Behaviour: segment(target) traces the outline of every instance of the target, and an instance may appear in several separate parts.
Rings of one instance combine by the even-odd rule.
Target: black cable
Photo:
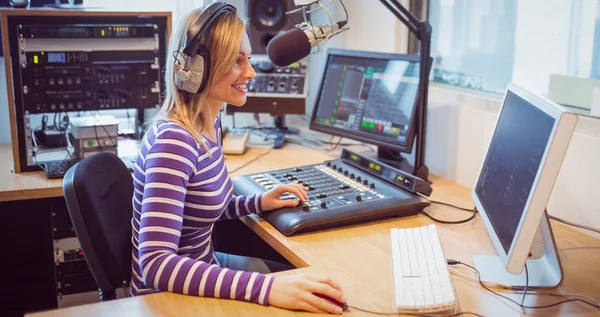
[[[342,0],[339,0],[339,1],[343,8],[345,13],[345,22],[347,23],[349,17],[348,14],[347,10]]]
[[[95,122],[94,129],[96,134],[96,138],[99,144],[99,147],[102,148],[104,147],[100,144],[100,142],[97,132],[97,124],[100,123],[96,120],[98,119],[97,115],[93,113],[94,112],[90,110],[90,113],[94,116]],[[117,146],[117,145],[104,125],[102,124],[100,124],[102,128],[111,142],[113,146]],[[97,110],[98,114],[101,114],[98,112]]]
[[[460,210],[469,211],[469,212],[473,211],[473,208],[469,208],[461,207],[448,203],[439,201],[429,200],[431,203],[436,204],[443,205],[455,208]]]
[[[434,317],[432,316],[441,317],[454,317],[464,315],[469,315],[473,316],[484,317],[484,316],[476,313],[470,312],[461,312],[449,315],[429,314],[420,314],[407,312],[387,313],[377,312],[364,309],[351,305],[348,306],[348,307],[367,313],[375,315],[388,316],[399,316],[397,315],[413,316]]]
[[[263,153],[248,161],[242,165],[228,172],[231,174],[234,173],[243,168],[246,167],[260,158],[270,153],[273,149],[273,147],[272,146],[269,150]]]
[[[453,221],[454,220],[443,220],[436,218],[432,216],[428,213],[423,210],[420,212],[423,214],[436,222],[444,224],[461,224],[466,223],[470,221],[475,218],[477,211],[475,208],[472,210],[468,210],[474,213],[469,217],[465,219]],[[450,206],[455,207],[455,206],[449,204],[445,204]]]
[[[595,308],[600,309],[600,305],[578,298],[571,298],[561,301],[546,305],[538,306],[530,306],[524,305],[510,298],[492,290],[481,280],[481,275],[479,271],[474,267],[468,264],[458,261],[449,259],[448,262],[449,265],[463,265],[471,269],[477,273],[479,283],[483,288],[497,296],[506,299],[522,308],[529,309],[543,309],[552,307],[560,305],[565,303],[578,301],[589,305]],[[528,276],[526,276],[526,284],[525,289],[527,289],[528,280]],[[567,294],[563,296],[568,296]]]

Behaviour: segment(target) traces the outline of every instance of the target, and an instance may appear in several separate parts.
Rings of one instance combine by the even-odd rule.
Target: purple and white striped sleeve
[[[229,202],[226,210],[223,214],[221,218],[230,219],[236,219],[249,214],[254,214],[262,212],[262,199],[263,193],[258,194],[250,195],[233,196]]]
[[[164,131],[157,136],[146,157],[145,166],[145,181],[139,235],[139,257],[141,273],[145,285],[159,290],[199,296],[225,298],[248,301],[268,306],[268,299],[273,277],[255,273],[231,270],[190,258],[177,255],[181,235],[186,187],[190,178],[195,172],[200,149],[192,137],[178,131]]]

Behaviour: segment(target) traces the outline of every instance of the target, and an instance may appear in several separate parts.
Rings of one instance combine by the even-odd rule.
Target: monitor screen
[[[483,165],[481,173],[475,188],[475,192],[504,250],[508,254],[514,239],[539,169],[555,123],[555,119],[516,94],[509,90],[505,99],[489,149]]]
[[[420,68],[418,55],[408,55],[340,50],[329,50],[324,73],[311,120],[311,129],[373,144],[385,146],[394,149],[411,151],[413,134],[412,124],[416,109]]]

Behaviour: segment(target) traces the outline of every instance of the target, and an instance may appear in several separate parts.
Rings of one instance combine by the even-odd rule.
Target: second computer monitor
[[[498,256],[476,256],[473,261],[480,274],[483,281],[512,286],[553,287],[562,282],[562,272],[551,229],[547,218],[546,207],[577,121],[577,116],[552,102],[531,93],[511,83],[508,87],[491,141],[473,192],[472,197],[485,225]],[[530,250],[539,227],[544,244],[544,255],[538,259],[530,259]],[[522,272],[526,264],[528,268],[527,276]]]
[[[329,49],[324,72],[309,127],[314,130],[376,145],[394,151],[411,153],[414,137],[414,119],[417,102],[420,64],[418,55],[408,55],[346,50]]]

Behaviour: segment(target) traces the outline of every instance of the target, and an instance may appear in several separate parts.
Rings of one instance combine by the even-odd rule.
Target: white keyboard
[[[457,307],[458,303],[453,283],[442,248],[435,225],[413,228],[391,228],[391,240],[395,304],[398,312],[407,312],[420,313],[453,311]]]

